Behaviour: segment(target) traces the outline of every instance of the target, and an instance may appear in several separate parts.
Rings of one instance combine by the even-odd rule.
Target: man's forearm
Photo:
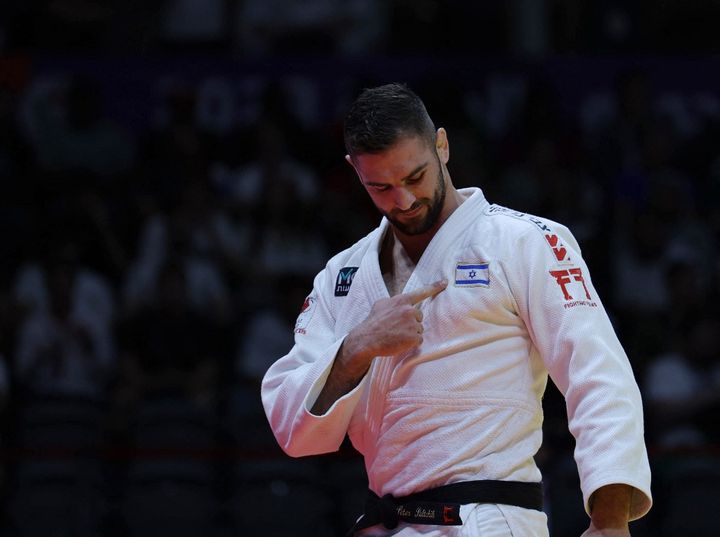
[[[357,386],[369,368],[370,360],[361,356],[357,343],[349,334],[339,350],[330,372],[320,393],[311,410],[312,414],[323,415],[337,400],[351,391]]]

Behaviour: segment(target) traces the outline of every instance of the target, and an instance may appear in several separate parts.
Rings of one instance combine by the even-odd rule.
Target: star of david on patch
[[[479,262],[475,263],[465,262],[458,262],[456,265],[454,285],[459,286],[478,286],[489,287],[490,283],[489,266],[489,262]]]

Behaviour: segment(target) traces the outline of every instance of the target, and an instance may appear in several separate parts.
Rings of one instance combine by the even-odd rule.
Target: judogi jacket
[[[542,443],[542,398],[549,375],[565,397],[570,431],[576,440],[575,456],[586,509],[590,495],[604,484],[623,483],[635,487],[630,519],[642,517],[651,507],[650,472],[644,440],[641,396],[628,360],[598,296],[574,238],[566,226],[488,203],[478,188],[461,189],[466,199],[438,229],[403,290],[407,293],[444,278],[448,288],[422,303],[424,334],[420,348],[400,355],[376,357],[358,387],[339,399],[323,416],[310,413],[346,334],[367,316],[374,302],[389,295],[380,270],[378,253],[390,224],[385,220],[365,238],[332,258],[316,278],[295,325],[295,346],[268,369],[262,384],[262,400],[270,424],[281,447],[292,457],[336,451],[347,433],[356,449],[363,455],[371,489],[380,497],[387,493],[400,496],[454,482],[483,479],[538,481],[542,478],[533,458]]]

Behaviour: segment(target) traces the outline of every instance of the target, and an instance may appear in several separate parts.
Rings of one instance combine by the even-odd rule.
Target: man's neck
[[[394,296],[402,291],[407,283],[415,267],[416,263],[408,256],[401,243],[397,241],[393,232],[389,231],[386,235],[380,253],[380,264],[382,275],[390,296]]]
[[[438,224],[423,234],[415,235],[408,235],[404,234],[395,228],[392,228],[394,238],[399,241],[408,257],[411,259],[414,264],[417,264],[422,255],[439,228],[441,224]]]

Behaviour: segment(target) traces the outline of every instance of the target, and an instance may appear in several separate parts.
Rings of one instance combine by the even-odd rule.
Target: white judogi
[[[374,301],[388,296],[377,259],[388,224],[387,220],[356,244],[332,258],[317,278],[296,324],[295,347],[267,371],[262,386],[263,405],[278,442],[289,455],[300,456],[337,451],[346,433],[364,458],[371,489],[380,496],[389,493],[399,496],[453,482],[483,479],[539,481],[541,477],[532,457],[541,445],[542,397],[549,374],[566,399],[570,431],[576,439],[575,453],[585,505],[593,491],[606,484],[625,483],[639,490],[633,497],[632,519],[645,515],[651,504],[650,473],[643,435],[643,421],[640,394],[629,363],[599,299],[574,237],[561,225],[487,203],[479,188],[460,190],[467,199],[451,214],[427,247],[403,291],[407,293],[444,278],[450,282],[444,291],[422,302],[424,341],[418,350],[397,356],[377,357],[359,385],[320,417],[310,413],[345,335],[367,316]],[[499,506],[514,535],[547,535],[544,514],[515,507]],[[474,535],[444,527],[442,535]]]

